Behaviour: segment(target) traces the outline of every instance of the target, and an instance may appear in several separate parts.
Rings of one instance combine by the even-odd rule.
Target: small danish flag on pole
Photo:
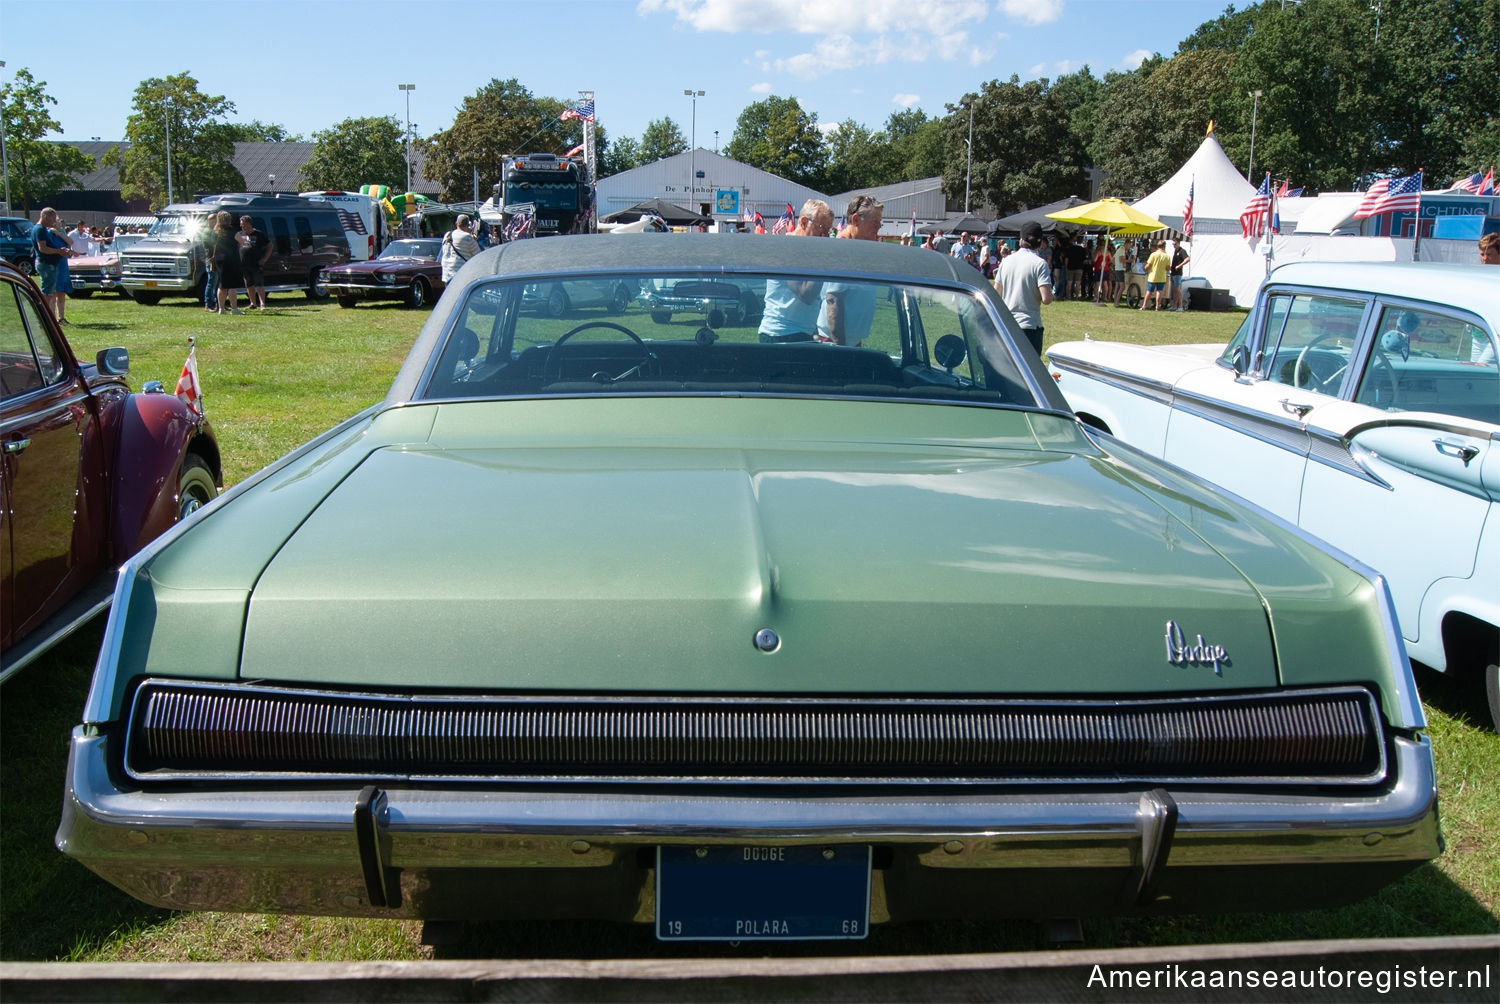
[[[189,353],[183,365],[174,393],[197,417],[202,418],[204,414],[201,398],[201,393],[195,353],[195,337],[189,336]]]

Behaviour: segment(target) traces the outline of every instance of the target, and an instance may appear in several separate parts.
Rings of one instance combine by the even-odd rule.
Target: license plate
[[[864,939],[867,935],[870,893],[871,849],[866,845],[772,847],[733,845],[672,845],[658,847],[656,874],[656,934],[659,940],[724,940],[728,941]]]
[[[153,280],[146,280],[143,285],[147,288],[154,288],[158,285],[157,281]]]

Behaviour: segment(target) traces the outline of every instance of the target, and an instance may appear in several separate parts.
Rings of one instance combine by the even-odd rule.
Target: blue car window
[[[982,403],[1037,404],[1011,352],[1019,333],[1002,334],[1004,321],[974,292],[843,277],[663,274],[496,281],[472,288],[454,323],[423,397],[709,393],[959,399]]]
[[[1386,411],[1422,411],[1500,424],[1500,375],[1490,334],[1468,321],[1433,310],[1392,304],[1382,310],[1374,341],[1364,361],[1355,401]]]

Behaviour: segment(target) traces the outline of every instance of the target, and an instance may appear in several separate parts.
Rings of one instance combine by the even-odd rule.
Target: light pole
[[[696,98],[707,93],[703,90],[685,89],[683,93],[691,98],[692,104],[692,109],[690,151],[690,173],[689,186],[690,204],[688,208],[696,213],[696,172],[695,168],[696,128]]]
[[[714,130],[715,140],[715,146],[714,151],[717,155],[719,151],[719,130]]]
[[[406,106],[405,149],[406,173],[406,191],[412,191],[411,166],[411,138],[410,115],[410,94],[415,88],[415,84],[398,84],[398,89],[405,92]]]
[[[1249,157],[1249,165],[1247,169],[1247,182],[1253,177],[1253,158],[1258,107],[1258,100],[1263,94],[1263,90],[1257,89],[1247,92],[1253,98],[1252,115],[1252,132]]]
[[[173,104],[170,94],[165,100],[165,141],[166,165],[167,204],[173,204],[173,192],[170,135],[170,127]]]
[[[969,102],[969,124],[968,137],[966,141],[967,154],[966,175],[966,182],[964,211],[967,216],[970,210],[970,187],[972,167],[972,141],[974,106],[972,98]]]
[[[5,211],[10,212],[11,201],[8,172],[8,158],[5,152],[4,127],[4,116],[0,114],[0,167],[3,167],[4,183]],[[4,68],[6,63],[0,60],[0,69]]]

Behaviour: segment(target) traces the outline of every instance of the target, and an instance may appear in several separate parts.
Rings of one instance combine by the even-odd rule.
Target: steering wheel
[[[561,366],[557,351],[572,337],[586,330],[597,328],[610,329],[626,335],[642,349],[642,359],[633,369],[638,371],[651,356],[650,351],[638,335],[621,324],[609,321],[594,320],[582,323],[566,332],[553,343],[543,364],[542,370],[544,379],[552,379],[560,375]],[[628,370],[618,376],[610,378],[610,382],[618,381],[633,371]],[[559,365],[557,370],[553,369],[553,360],[558,359]]]
[[[1366,373],[1366,379],[1373,385],[1377,369],[1384,369],[1384,377],[1389,389],[1389,399],[1380,403],[1380,389],[1372,386],[1374,393],[1374,401],[1363,401],[1363,387],[1361,387],[1360,396],[1362,403],[1367,403],[1389,410],[1397,406],[1399,395],[1399,386],[1395,369],[1387,354],[1378,345],[1373,347]]]
[[[1309,353],[1324,342],[1346,337],[1337,333],[1325,333],[1316,337],[1305,345],[1300,351],[1295,362],[1293,373],[1293,385],[1299,388],[1312,389],[1320,393],[1331,394],[1337,391],[1338,382],[1348,367],[1347,359],[1330,373],[1323,373],[1318,370],[1323,361],[1318,358],[1318,365],[1314,365]]]

